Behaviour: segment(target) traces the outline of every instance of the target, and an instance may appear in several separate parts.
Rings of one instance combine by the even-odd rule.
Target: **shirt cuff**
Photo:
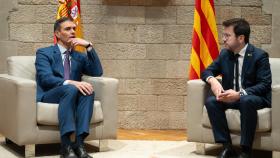
[[[68,85],[69,83],[66,79],[63,83],[63,85]]]
[[[207,83],[209,79],[215,76],[208,76],[206,79]]]
[[[89,43],[86,47],[87,52],[89,52],[93,49],[93,45],[90,41]]]
[[[94,48],[91,46],[87,48],[86,47],[87,52],[89,52]]]
[[[245,95],[248,95],[248,93],[243,89],[239,90],[243,92],[242,93]]]

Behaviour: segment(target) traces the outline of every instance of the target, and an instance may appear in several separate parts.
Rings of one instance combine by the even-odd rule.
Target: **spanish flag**
[[[74,23],[76,23],[77,26],[76,31],[76,37],[81,38],[83,38],[81,15],[80,6],[80,0],[59,0],[59,5],[57,13],[57,15],[56,19],[59,19],[63,17],[69,17],[73,19]],[[86,51],[85,50],[83,47],[79,46],[75,47],[75,50],[82,52]],[[56,39],[55,37],[54,43],[56,43]]]
[[[219,53],[219,46],[217,28],[215,17],[214,1],[212,0],[196,0],[195,3],[194,19],[193,32],[192,45],[190,61],[190,65],[189,78],[190,80],[195,79],[199,79],[200,77],[201,72],[218,57]]]

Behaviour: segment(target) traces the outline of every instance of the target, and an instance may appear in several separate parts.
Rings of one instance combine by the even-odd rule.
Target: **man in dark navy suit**
[[[56,21],[54,25],[54,32],[57,39],[57,44],[49,47],[38,49],[36,55],[35,68],[36,66],[37,97],[37,102],[54,103],[58,103],[59,105],[58,112],[59,126],[61,138],[61,157],[66,158],[92,158],[86,151],[84,147],[84,141],[89,133],[89,126],[93,111],[94,94],[94,90],[91,84],[81,81],[82,74],[93,76],[101,76],[103,72],[99,58],[93,48],[92,43],[80,38],[76,38],[75,35],[76,24],[69,18],[61,18]],[[74,50],[74,46],[82,46],[86,48],[87,53],[81,53]],[[75,143],[72,143],[70,137],[74,132],[76,138]]]
[[[238,109],[241,114],[240,118],[241,122],[241,140],[240,144],[243,151],[237,156],[240,158],[247,158],[251,157],[251,153],[257,122],[257,110],[266,107],[271,107],[271,73],[268,54],[262,50],[254,46],[249,43],[250,28],[249,24],[245,19],[235,18],[223,22],[224,29],[223,32],[223,40],[225,48],[221,51],[219,56],[202,74],[202,79],[206,82],[210,84],[214,96],[208,97],[205,104],[212,127],[214,136],[216,143],[222,143],[224,148],[224,149],[218,157],[221,158],[237,157],[236,153],[233,149],[229,130],[225,114],[225,109]],[[215,77],[219,75],[223,76],[221,85]]]

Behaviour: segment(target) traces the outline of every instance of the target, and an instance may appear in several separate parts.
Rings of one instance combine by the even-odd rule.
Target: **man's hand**
[[[218,80],[214,77],[212,77],[208,79],[208,83],[211,85],[211,89],[215,96],[216,96],[216,97],[218,101],[218,97],[224,90],[222,86]]]
[[[82,80],[82,82],[70,80],[67,80],[68,83],[73,85],[78,88],[80,92],[84,95],[91,95],[93,92],[93,86],[90,84],[86,82],[83,82]]]
[[[225,91],[224,92],[217,96],[217,100],[222,102],[229,103],[235,102],[239,100],[240,99],[240,95],[238,91],[237,93],[235,90],[230,89]]]
[[[77,46],[81,46],[85,47],[89,45],[91,43],[83,39],[79,38],[70,38],[68,42],[71,42],[71,46],[73,47]]]

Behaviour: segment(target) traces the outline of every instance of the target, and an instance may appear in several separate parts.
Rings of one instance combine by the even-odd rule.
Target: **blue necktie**
[[[64,54],[65,54],[64,63],[64,78],[65,80],[69,80],[70,78],[70,57],[69,59],[70,52],[69,51],[65,51]]]

